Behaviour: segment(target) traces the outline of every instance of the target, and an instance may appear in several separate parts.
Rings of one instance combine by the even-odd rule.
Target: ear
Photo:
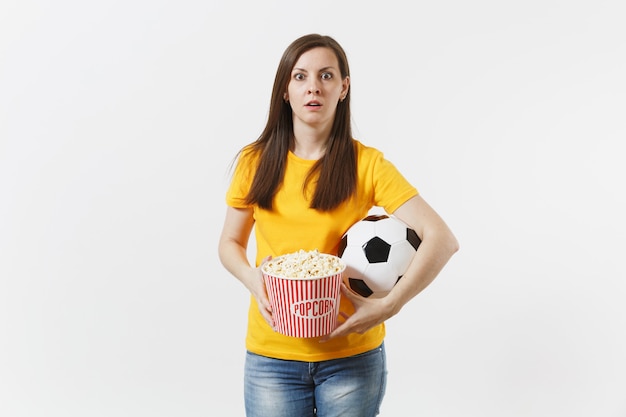
[[[349,90],[350,82],[350,77],[348,76],[342,80],[342,89],[341,96],[345,98]]]
[[[284,93],[283,98],[284,101],[287,102],[289,101],[288,94],[286,93]]]

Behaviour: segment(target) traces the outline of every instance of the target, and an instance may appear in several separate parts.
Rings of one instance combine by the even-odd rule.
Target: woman
[[[443,220],[424,200],[417,191],[378,150],[366,146],[352,138],[350,107],[350,76],[346,53],[332,37],[310,34],[297,39],[285,50],[276,73],[267,124],[259,138],[241,150],[226,198],[228,207],[219,244],[219,257],[225,268],[245,285],[251,294],[246,343],[247,352],[244,375],[244,391],[247,416],[262,417],[327,416],[364,417],[377,415],[385,390],[386,372],[384,342],[384,322],[399,312],[403,306],[432,282],[458,248],[457,241]],[[343,287],[340,309],[343,322],[330,334],[322,338],[293,338],[274,332],[272,314],[259,266],[266,258],[302,250],[336,254],[341,237],[350,226],[364,217],[375,206],[395,215],[415,230],[423,241],[405,275],[386,297],[378,299],[363,298]],[[256,265],[250,265],[247,259],[247,244],[254,225],[256,242]]]

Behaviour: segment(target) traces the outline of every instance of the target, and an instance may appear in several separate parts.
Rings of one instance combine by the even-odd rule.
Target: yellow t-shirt
[[[309,208],[311,192],[303,193],[303,181],[315,161],[302,159],[289,152],[284,180],[275,197],[272,211],[261,209],[255,205],[253,209],[255,222],[256,254],[256,266],[268,255],[276,256],[301,250],[307,251],[316,249],[324,253],[337,254],[341,238],[351,225],[366,216],[373,206],[382,207],[387,213],[391,213],[418,192],[377,149],[366,146],[355,140],[357,147],[358,176],[356,193],[332,212],[322,212]],[[385,333],[384,323],[362,334],[354,334],[320,343],[318,338],[298,338],[286,336],[274,331],[265,321],[259,311],[255,299],[251,296],[246,343],[246,348],[253,353],[274,358],[313,362],[351,356],[374,348],[382,343]],[[237,162],[232,181],[226,195],[227,204],[236,208],[247,208],[244,200],[252,181],[256,167],[256,157],[250,152],[244,151]],[[350,301],[342,297],[339,310],[349,314],[354,310]]]

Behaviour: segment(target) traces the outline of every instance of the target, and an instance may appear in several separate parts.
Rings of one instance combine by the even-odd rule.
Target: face
[[[300,123],[315,127],[327,127],[332,126],[338,102],[347,95],[349,84],[349,76],[342,80],[337,58],[331,48],[317,47],[302,54],[297,61],[293,68],[285,97],[290,102],[293,113],[294,128]]]

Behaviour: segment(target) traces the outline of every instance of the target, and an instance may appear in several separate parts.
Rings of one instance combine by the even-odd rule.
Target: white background
[[[216,246],[223,218],[229,163],[239,148],[259,136],[266,118],[275,70],[284,48],[298,36],[315,31],[335,37],[345,47],[351,63],[354,133],[360,140],[383,151],[448,222],[462,246],[437,280],[388,323],[389,381],[382,416],[477,417],[626,417],[626,308],[624,151],[621,147],[626,137],[626,33],[620,1],[326,1],[198,1],[139,0],[83,1],[3,0],[0,9],[0,415],[8,417],[242,416],[242,373],[248,292],[218,262]]]

